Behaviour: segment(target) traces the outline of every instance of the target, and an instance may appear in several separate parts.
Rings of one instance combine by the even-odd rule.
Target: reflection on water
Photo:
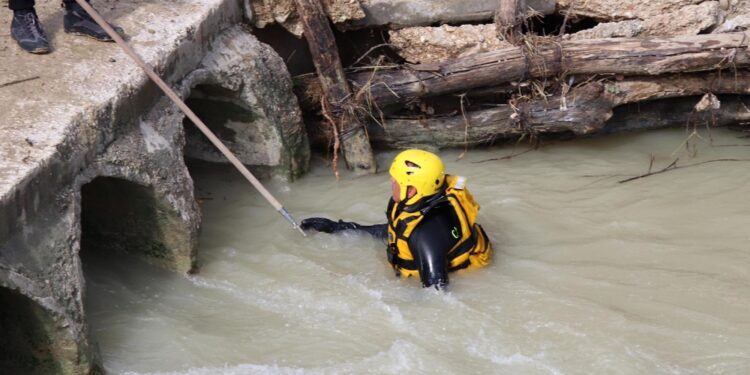
[[[593,373],[748,373],[750,369],[750,179],[750,161],[725,161],[684,168],[622,184],[616,181],[647,172],[652,154],[655,172],[679,157],[678,166],[721,158],[750,159],[750,146],[716,147],[750,142],[729,131],[716,131],[690,141],[697,146],[689,156],[680,145],[687,135],[681,131],[666,131],[612,138],[553,144],[508,160],[493,160],[513,152],[510,147],[470,152],[459,162],[457,152],[442,153],[450,173],[469,176],[469,186],[482,207],[480,219],[498,249],[493,265],[480,271],[452,274],[450,293],[421,289],[416,281],[395,279],[387,264],[382,244],[367,237],[318,235],[302,238],[285,223],[239,175],[227,168],[193,171],[204,214],[198,275],[182,276],[158,270],[118,254],[92,254],[84,260],[87,279],[87,311],[94,341],[98,342],[106,368],[113,373],[146,374],[367,373]],[[336,181],[321,160],[308,176],[294,183],[269,182],[269,187],[297,218],[322,215],[368,223],[382,222],[390,185],[386,174]],[[379,156],[382,171],[394,153]]]

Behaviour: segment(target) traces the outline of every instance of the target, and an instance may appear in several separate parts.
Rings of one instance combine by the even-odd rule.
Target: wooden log
[[[750,121],[750,97],[731,96],[733,97],[721,97],[721,108],[714,112],[694,112],[693,108],[700,98],[695,97],[672,98],[636,104],[632,103],[616,108],[610,118],[594,131],[575,134],[567,125],[559,123],[555,126],[539,126],[543,121],[544,115],[539,111],[530,128],[523,129],[507,115],[513,111],[506,106],[490,109],[470,112],[466,115],[471,126],[467,127],[462,115],[441,118],[419,119],[388,119],[383,126],[371,125],[370,134],[373,144],[383,148],[405,148],[423,145],[428,145],[439,148],[462,148],[468,146],[477,146],[516,140],[530,131],[541,137],[558,135],[586,137],[690,125],[695,126],[723,126]],[[559,117],[553,109],[548,115]]]
[[[722,94],[750,94],[750,71],[742,70],[734,72],[709,72],[686,74],[671,74],[654,77],[643,76],[629,77],[619,81],[606,82],[604,91],[609,97],[614,106],[658,99],[698,95],[707,93]]]
[[[749,128],[748,123],[750,119],[750,96],[720,96],[721,108],[715,111],[697,112],[693,110],[700,97],[680,98],[672,98],[643,103],[633,103],[621,106],[616,108],[612,117],[596,135],[606,135],[637,131],[649,130],[674,127],[715,127],[739,124],[744,128]]]
[[[336,129],[334,133],[337,138],[340,133],[345,159],[348,167],[360,173],[376,173],[376,164],[369,141],[364,123],[359,116],[356,105],[353,100],[340,59],[334,36],[319,0],[295,0],[298,12],[302,20],[305,34],[323,92],[323,99],[328,105],[324,106],[331,109],[325,113]]]
[[[521,41],[523,36],[522,31],[522,26],[525,20],[527,6],[526,5],[526,0],[501,0],[494,17],[498,35],[502,39],[514,45],[518,45]]]
[[[535,135],[542,134],[569,132],[580,135],[597,132],[612,114],[612,105],[609,97],[604,94],[604,84],[594,83],[576,89],[564,98],[559,97],[522,103],[514,105],[502,104],[490,109],[473,111],[458,115],[417,118],[387,118],[382,128],[376,125],[370,127],[370,134],[373,140],[380,143],[397,144],[404,142],[411,144],[433,144],[439,147],[463,145],[465,140],[468,145],[490,143],[496,138],[512,138],[527,134]],[[320,136],[312,135],[313,140]]]
[[[498,50],[447,61],[440,64],[422,64],[375,72],[363,72],[349,75],[349,79],[358,95],[366,97],[369,103],[373,103],[380,107],[397,103],[405,103],[424,97],[464,91],[474,88],[496,86],[507,82],[561,75],[619,74],[624,75],[656,75],[678,72],[690,72],[741,68],[750,66],[750,56],[747,49],[750,38],[744,33],[686,36],[667,38],[623,38],[559,41],[536,46],[531,53],[527,47],[515,47]]]
[[[685,113],[691,113],[692,107],[685,108],[685,103],[695,104],[696,100],[654,101],[660,99],[701,96],[706,93],[723,94],[750,94],[750,72],[742,71],[734,74],[710,73],[677,74],[654,77],[631,77],[624,80],[600,83],[596,82],[576,88],[563,98],[559,97],[519,105],[515,108],[509,105],[499,105],[495,108],[467,113],[466,120],[463,115],[440,118],[406,119],[387,119],[383,128],[370,130],[373,142],[391,147],[401,147],[406,144],[435,144],[439,147],[462,147],[466,144],[471,145],[491,143],[499,139],[514,139],[524,134],[537,135],[566,132],[577,136],[670,126],[686,119]],[[750,113],[736,106],[722,109],[719,123],[724,124],[746,118]],[[628,104],[636,104],[645,112],[643,116],[627,113],[620,109]],[[623,120],[610,120],[614,110]],[[662,103],[677,103],[674,108]],[[666,115],[657,114],[661,109]],[[704,118],[704,113],[695,118]]]
[[[474,111],[453,116],[415,119],[387,119],[382,128],[371,127],[370,132],[373,142],[391,147],[398,147],[403,144],[428,144],[440,147],[453,147],[491,143],[498,139],[517,138],[525,134],[534,135],[569,132],[579,135],[597,132],[612,115],[612,104],[604,93],[604,85],[597,83],[581,87],[563,98],[559,97],[513,105],[503,104],[491,109]]]
[[[738,70],[736,71],[710,72],[702,72],[682,74],[668,74],[657,76],[636,76],[624,77],[623,79],[604,82],[605,87],[604,92],[609,96],[614,106],[630,103],[665,98],[695,95],[707,93],[724,94],[750,94],[750,70]],[[308,111],[318,110],[321,96],[321,87],[314,74],[300,80],[298,96],[302,109]],[[497,86],[473,89],[466,93],[468,97],[478,98],[503,94],[510,94],[519,89],[507,83]]]

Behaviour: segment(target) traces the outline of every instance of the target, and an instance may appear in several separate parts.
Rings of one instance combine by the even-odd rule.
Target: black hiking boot
[[[81,6],[76,3],[65,3],[64,26],[64,32],[73,34],[87,36],[99,41],[108,42],[112,42],[113,40],[85,11]],[[118,34],[122,35],[123,31],[121,27],[110,25]]]
[[[44,54],[50,51],[48,40],[40,24],[34,9],[29,9],[19,10],[15,10],[11,25],[11,36],[18,44],[25,51],[36,54]]]

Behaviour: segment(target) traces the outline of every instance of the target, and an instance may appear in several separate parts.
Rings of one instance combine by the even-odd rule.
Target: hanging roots
[[[337,165],[338,163],[338,155],[340,147],[339,125],[333,118],[328,108],[326,97],[322,95],[321,102],[322,114],[330,125],[332,130],[333,153],[332,164],[332,169],[337,181],[341,178],[340,177]]]

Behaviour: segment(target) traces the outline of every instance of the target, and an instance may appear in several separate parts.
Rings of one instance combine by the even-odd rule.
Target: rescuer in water
[[[437,155],[422,150],[412,149],[401,152],[396,156],[390,168],[392,195],[387,207],[387,224],[367,226],[341,220],[337,222],[324,218],[307,218],[300,223],[303,229],[331,233],[349,230],[366,232],[377,238],[386,239],[388,260],[398,275],[404,277],[419,276],[423,286],[444,289],[449,283],[448,273],[460,269],[471,269],[485,266],[491,261],[492,251],[490,240],[476,220],[479,207],[465,186],[466,178],[444,174],[444,164]]]

